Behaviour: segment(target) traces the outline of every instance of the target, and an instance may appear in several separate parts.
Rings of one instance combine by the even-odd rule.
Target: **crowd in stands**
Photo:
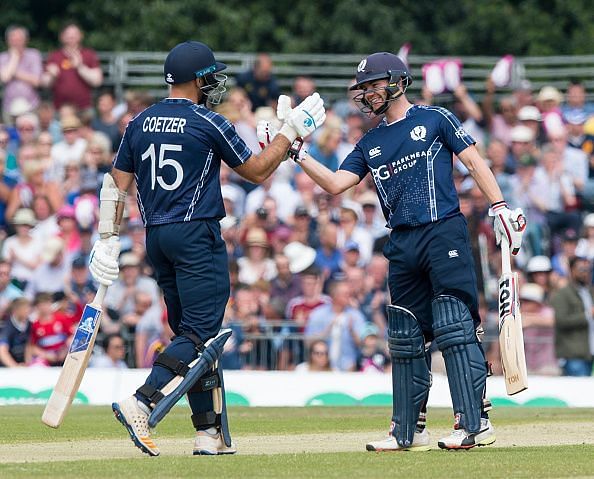
[[[28,31],[20,26],[6,30],[6,51],[0,54],[3,123],[0,129],[0,364],[9,367],[32,365],[60,365],[84,304],[93,300],[96,290],[87,269],[91,246],[97,236],[98,192],[129,120],[155,100],[142,91],[129,91],[123,100],[102,87],[102,72],[95,52],[83,46],[83,33],[76,24],[66,25],[60,34],[60,48],[44,56],[28,46]],[[320,189],[295,163],[287,161],[262,185],[249,184],[223,164],[220,176],[227,217],[221,220],[221,231],[227,245],[232,292],[223,323],[234,330],[223,357],[223,367],[231,369],[388,372],[391,367],[386,345],[387,263],[381,252],[388,234],[370,175],[343,196],[331,196]],[[578,81],[569,83],[564,93],[549,85],[534,92],[528,80],[502,97],[490,79],[486,79],[484,100],[478,104],[462,84],[452,93],[450,107],[477,141],[479,149],[488,161],[510,206],[523,208],[529,222],[523,249],[513,263],[521,275],[520,293],[529,372],[540,374],[591,375],[594,349],[594,313],[591,284],[594,250],[594,186],[594,106],[586,101],[586,88]],[[91,364],[97,367],[148,367],[171,338],[164,301],[146,256],[143,222],[133,194],[128,194],[122,231],[121,278],[107,290],[99,340]],[[499,367],[497,336],[497,282],[501,264],[485,199],[462,164],[455,159],[455,180],[473,241],[487,354],[496,372]],[[259,151],[255,125],[259,119],[274,119],[275,105],[280,92],[270,55],[259,54],[253,68],[230,80],[231,87],[218,111],[229,119],[250,148]],[[360,113],[345,85],[345,98],[327,106],[328,118],[322,129],[307,141],[307,151],[335,171],[363,134],[379,122]],[[296,76],[290,96],[296,104],[317,89],[314,77]],[[434,97],[424,88],[415,102],[432,105]],[[434,371],[441,367],[437,356]]]

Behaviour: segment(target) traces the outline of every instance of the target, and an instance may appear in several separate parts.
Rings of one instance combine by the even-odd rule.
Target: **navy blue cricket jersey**
[[[389,124],[384,121],[364,135],[339,168],[354,173],[362,179],[371,172],[389,228],[412,227],[427,224],[459,213],[459,202],[453,179],[453,154],[458,154],[476,141],[465,131],[457,118],[445,108],[429,106],[414,105],[407,110],[404,118]]]
[[[126,172],[134,173],[138,191],[137,198],[145,226],[165,224],[209,218],[219,219],[226,216],[220,188],[219,172],[221,159],[232,168],[239,166],[252,156],[252,152],[236,133],[232,124],[221,115],[187,99],[174,99],[168,98],[149,107],[134,118],[128,125],[114,161],[114,167]]]

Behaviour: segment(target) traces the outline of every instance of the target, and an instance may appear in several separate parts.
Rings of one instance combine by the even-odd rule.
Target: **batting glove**
[[[277,110],[278,119],[283,119],[285,122],[279,132],[293,143],[297,137],[305,138],[323,124],[326,118],[325,110],[323,101],[317,92],[308,97],[299,105],[293,109],[287,109],[287,101],[279,96],[279,106]]]
[[[96,241],[91,252],[91,257],[89,269],[94,280],[103,285],[109,286],[119,277],[119,267],[118,260],[120,249],[120,241],[118,236],[112,236],[106,239],[100,239]]]
[[[520,249],[522,241],[523,233],[526,227],[526,219],[521,208],[517,208],[511,211],[505,201],[501,201],[491,205],[490,215],[495,216],[494,229],[497,245],[500,244],[503,238],[508,242],[512,254],[517,255]]]
[[[278,133],[278,129],[267,120],[260,120],[257,124],[257,129],[256,131],[259,144],[262,150],[268,146],[276,136]]]

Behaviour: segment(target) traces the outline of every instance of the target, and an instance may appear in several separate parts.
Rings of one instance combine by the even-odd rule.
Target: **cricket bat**
[[[78,390],[92,353],[102,314],[102,304],[107,290],[106,286],[100,285],[92,303],[85,305],[83,312],[57,382],[47,403],[42,416],[42,422],[48,426],[58,428],[61,424]]]
[[[499,282],[499,335],[500,353],[507,394],[512,396],[528,388],[525,356],[522,325],[518,292],[518,274],[511,271],[510,249],[506,240],[502,239],[501,244],[502,266],[502,272]]]

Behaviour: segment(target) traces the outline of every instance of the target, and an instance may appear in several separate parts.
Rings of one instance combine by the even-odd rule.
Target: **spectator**
[[[120,277],[108,290],[105,297],[104,306],[105,316],[101,326],[103,331],[108,334],[114,332],[119,332],[124,316],[136,312],[136,307],[135,300],[137,292],[144,292],[150,295],[153,304],[158,304],[159,300],[159,289],[154,279],[141,274],[140,261],[137,256],[132,253],[127,252],[120,255]]]
[[[225,370],[231,369],[234,370],[238,370],[242,368],[242,350],[244,339],[241,324],[232,321],[233,311],[232,312],[231,300],[227,305],[222,325],[221,328],[228,328],[232,330],[232,335],[227,341],[224,346],[223,353],[219,360],[219,365]]]
[[[28,345],[31,328],[30,318],[31,312],[31,306],[29,301],[24,298],[17,298],[12,301],[9,311],[9,317],[4,326],[0,331],[0,365],[7,367],[25,366],[30,360],[30,349]]]
[[[565,115],[571,112],[584,114],[587,117],[594,115],[594,105],[590,102],[586,102],[586,97],[587,97],[585,85],[579,80],[571,80],[568,85],[565,97],[565,102],[561,107],[562,113]]]
[[[334,172],[337,170],[339,165],[343,158],[339,159],[338,150],[342,140],[342,127],[340,121],[336,122],[330,122],[328,120],[315,137],[315,140],[309,149],[309,153],[325,166]]]
[[[85,257],[81,255],[76,257],[72,260],[69,282],[65,285],[65,290],[67,294],[73,302],[77,302],[83,304],[88,304],[92,301],[96,292],[96,289],[90,277],[87,262]]]
[[[39,121],[40,132],[48,132],[51,136],[53,144],[62,140],[63,138],[60,122],[56,117],[56,111],[52,103],[48,101],[42,101],[37,110]]]
[[[116,152],[118,147],[119,131],[117,123],[117,118],[114,114],[114,110],[116,106],[116,100],[114,94],[111,90],[103,90],[98,96],[96,102],[96,114],[90,123],[93,130],[100,132],[106,135],[110,142],[110,152]]]
[[[517,165],[514,158],[512,156],[512,164],[508,164],[508,148],[501,140],[493,139],[489,144],[487,148],[487,158],[490,162],[490,167],[501,190],[505,198],[509,198],[510,203],[516,204],[513,194],[512,177]],[[519,129],[524,127],[515,127]]]
[[[273,260],[269,256],[270,244],[265,231],[261,228],[252,227],[248,230],[245,243],[246,247],[246,256],[238,258],[239,272],[239,282],[249,285],[252,285],[259,280],[271,281],[277,274],[276,267]]]
[[[316,88],[315,82],[313,78],[306,76],[296,76],[293,83],[292,99],[292,103],[293,107],[298,105],[306,98],[315,92]]]
[[[44,86],[51,87],[54,104],[57,109],[66,104],[71,104],[81,110],[92,108],[91,90],[100,86],[103,81],[103,75],[97,55],[92,49],[82,47],[83,34],[79,26],[73,23],[69,23],[60,32],[61,49],[50,53],[46,61],[46,69],[42,79]]]
[[[390,304],[387,289],[388,262],[384,256],[380,254],[374,254],[370,262],[365,271],[367,276],[366,278],[365,295],[361,303],[360,308],[369,323],[374,323],[379,329],[380,333],[385,332],[387,327],[387,313],[386,306]]]
[[[485,133],[483,127],[483,114],[480,107],[468,92],[467,87],[462,83],[453,91],[454,99],[453,112],[460,121],[464,130],[476,140],[478,144],[484,144],[485,138]]]
[[[590,213],[584,217],[583,224],[583,237],[578,240],[575,251],[575,255],[580,257],[584,257],[592,261],[594,260],[594,213]]]
[[[36,109],[41,101],[37,90],[41,83],[41,76],[43,68],[41,55],[38,50],[27,47],[29,36],[28,30],[22,26],[14,25],[8,27],[5,34],[8,50],[0,54],[0,80],[4,86],[3,97],[3,114],[4,122],[10,123],[10,111],[14,110],[15,104],[18,100],[25,101],[28,106],[28,112]]]
[[[7,314],[12,301],[23,296],[23,292],[11,282],[11,266],[9,262],[5,260],[0,260],[0,325],[1,325]]]
[[[272,72],[273,68],[273,63],[269,54],[260,52],[257,56],[252,69],[241,74],[236,79],[237,85],[245,90],[250,99],[252,111],[264,106],[271,106],[276,109],[276,102],[280,94],[280,90],[275,77]]]
[[[298,242],[310,246],[315,249],[319,247],[319,239],[317,233],[317,222],[311,216],[308,210],[305,206],[298,206],[294,212],[290,242]]]
[[[245,191],[239,186],[231,180],[232,169],[223,162],[221,165],[220,173],[221,193],[222,194],[226,212],[239,218],[243,217],[244,213],[246,196]],[[226,203],[227,200],[231,203]]]
[[[341,272],[342,254],[337,245],[337,241],[338,229],[335,223],[328,223],[320,229],[320,246],[317,248],[316,253],[315,265],[322,271],[322,275],[324,282],[331,278],[335,274]]]
[[[568,146],[581,150],[588,156],[589,160],[588,169],[589,177],[591,177],[590,170],[592,170],[591,160],[591,156],[594,152],[594,135],[586,134],[584,128],[587,118],[584,113],[574,111],[570,111],[565,113],[563,118],[567,129],[567,142]]]
[[[87,146],[87,141],[81,137],[80,132],[82,124],[79,118],[75,116],[67,116],[61,120],[61,125],[64,137],[63,140],[53,145],[51,153],[52,161],[52,167],[50,173],[51,178],[56,181],[61,182],[65,179],[65,169],[69,164],[80,165]]]
[[[571,274],[569,284],[558,291],[551,297],[551,304],[555,311],[555,344],[557,357],[560,361],[560,365],[565,376],[591,376],[592,371],[594,348],[593,299],[591,283],[592,274],[590,262],[584,258],[575,257],[570,260],[570,270]]]
[[[312,341],[316,339],[325,339],[328,343],[329,349],[330,363],[333,370],[342,371],[355,371],[361,333],[365,325],[365,319],[361,312],[351,306],[350,286],[344,281],[336,281],[331,284],[330,289],[331,304],[321,306],[312,311],[305,329],[305,336],[308,341]]]
[[[350,272],[354,270],[361,270],[358,266],[360,262],[360,251],[358,243],[351,240],[348,240],[343,247],[343,251],[341,267],[342,272],[348,277]],[[364,290],[358,290],[357,293],[360,294],[364,294]]]
[[[15,124],[18,135],[18,143],[19,147],[26,145],[36,145],[37,140],[40,132],[39,125],[39,121],[37,115],[33,113],[26,113],[16,117]]]
[[[53,208],[47,196],[41,194],[37,194],[33,197],[32,208],[35,216],[36,224],[30,234],[37,240],[41,242],[45,241],[47,239],[57,235],[60,231]]]
[[[42,262],[35,270],[34,274],[27,283],[25,290],[25,296],[32,301],[39,292],[53,293],[64,292],[64,289],[70,275],[70,261],[66,259],[65,243],[64,240],[58,237],[53,237],[46,240],[44,243],[41,255]]]
[[[254,152],[260,152],[260,147],[256,133],[256,129],[257,119],[253,112],[251,101],[246,91],[240,88],[232,88],[228,93],[226,101],[216,110],[226,117],[234,126],[238,134],[246,143],[249,148]]]
[[[63,240],[65,244],[65,253],[67,261],[70,263],[73,257],[81,253],[82,242],[78,226],[75,215],[75,211],[73,207],[69,205],[63,205],[58,211],[56,215],[59,229],[59,235]]]
[[[553,309],[545,303],[543,288],[536,283],[525,283],[520,289],[520,294],[523,334],[525,346],[525,354],[528,372],[532,374],[541,374],[558,375],[554,345],[554,335],[555,313]]]
[[[377,373],[382,373],[391,370],[391,361],[385,350],[385,346],[379,336],[379,329],[374,324],[368,323],[364,328],[361,334],[361,344],[359,354],[357,360],[357,371],[368,373],[370,372]]]
[[[33,358],[32,362],[37,365],[56,366],[61,366],[66,356],[68,350],[69,338],[76,328],[76,320],[80,319],[80,314],[75,318],[71,315],[66,315],[59,311],[55,311],[53,307],[53,296],[49,293],[40,292],[35,296],[34,305],[35,306],[31,331],[31,353]]]
[[[341,205],[340,210],[340,220],[339,227],[337,231],[337,245],[344,253],[344,247],[348,241],[352,241],[358,245],[360,256],[359,266],[364,266],[368,264],[371,258],[373,250],[373,238],[370,233],[358,225],[363,216],[361,206],[357,202],[350,200],[344,200]]]
[[[547,134],[551,131],[562,127],[562,117],[560,107],[560,105],[563,100],[563,95],[555,87],[547,86],[542,87],[537,96],[537,105],[541,112],[543,120],[543,126]]]
[[[539,146],[546,141],[545,133],[542,127],[542,115],[536,106],[530,104],[522,107],[518,112],[518,116],[519,124],[527,127],[531,130],[537,146]]]
[[[307,362],[300,363],[296,366],[295,371],[305,372],[303,371],[312,372],[326,372],[331,371],[329,360],[328,346],[324,340],[314,340],[309,347]]]
[[[271,282],[271,289],[270,293],[271,299],[271,307],[274,309],[277,319],[284,319],[286,308],[291,299],[301,294],[301,283],[297,274],[301,271],[296,271],[294,267],[295,262],[292,269],[289,258],[284,254],[280,253],[275,255],[274,259],[277,271],[277,275]]]
[[[524,125],[518,125],[511,129],[510,136],[511,142],[510,153],[506,162],[506,173],[514,173],[520,158],[526,155],[540,156],[535,144],[535,138],[533,130]]]
[[[308,322],[312,311],[323,305],[327,305],[331,303],[331,299],[322,293],[322,286],[321,271],[315,266],[310,266],[300,273],[301,286],[302,294],[291,299],[288,303],[285,313],[285,317],[289,320],[294,321],[297,327],[296,331],[303,332]],[[304,253],[301,258],[308,256],[311,253]],[[308,251],[306,246],[303,250]]]
[[[550,257],[543,255],[541,256],[533,256],[528,262],[525,270],[528,282],[537,284],[543,289],[544,299],[547,303],[551,295],[556,288],[558,280],[553,273]]]
[[[554,254],[551,258],[551,265],[554,273],[561,278],[569,278],[570,274],[569,262],[572,257],[576,256],[576,251],[578,239],[577,233],[573,230],[569,229],[564,232],[561,241],[561,245],[557,253]]]
[[[386,223],[382,216],[380,216],[377,195],[370,190],[363,193],[357,198],[357,202],[361,205],[362,211],[362,217],[359,221],[358,225],[369,233],[372,237],[374,241],[374,251],[375,249],[375,241],[380,238],[387,236],[389,231],[386,227]]]
[[[552,129],[548,131],[548,136],[553,148],[562,159],[563,170],[571,177],[576,194],[581,194],[589,173],[589,158],[581,149],[575,148],[568,144],[568,136],[566,127],[562,126],[556,129]]]
[[[517,116],[518,108],[516,99],[512,96],[505,96],[499,100],[499,104],[498,113],[495,113],[493,108],[496,87],[490,76],[486,83],[486,92],[483,98],[482,108],[486,125],[492,138],[499,139],[509,146],[511,143],[511,132],[518,122]]]
[[[42,244],[34,239],[31,235],[31,231],[36,222],[32,210],[28,209],[20,209],[15,213],[12,223],[16,231],[15,235],[10,237],[5,240],[2,246],[2,257],[12,266],[12,277],[23,290],[28,282],[32,279],[36,269],[41,262]]]
[[[103,354],[93,357],[90,366],[98,368],[104,368],[127,369],[127,365],[124,360],[126,351],[125,348],[125,342],[121,335],[115,333],[108,335],[103,339],[102,344]]]
[[[295,191],[291,185],[277,178],[277,172],[269,177],[253,190],[246,196],[245,213],[250,214],[255,213],[258,208],[262,207],[264,200],[268,197],[274,198],[278,211],[278,217],[284,222],[288,221],[296,208],[300,203],[300,199],[299,194]]]
[[[162,316],[163,318],[163,312],[160,301],[154,302],[151,292],[137,291],[134,296],[134,311],[123,316],[122,321],[123,326],[128,327],[128,332],[133,338],[135,361],[136,367],[146,368],[150,368],[154,361],[153,352],[149,345],[160,339],[163,329]]]

